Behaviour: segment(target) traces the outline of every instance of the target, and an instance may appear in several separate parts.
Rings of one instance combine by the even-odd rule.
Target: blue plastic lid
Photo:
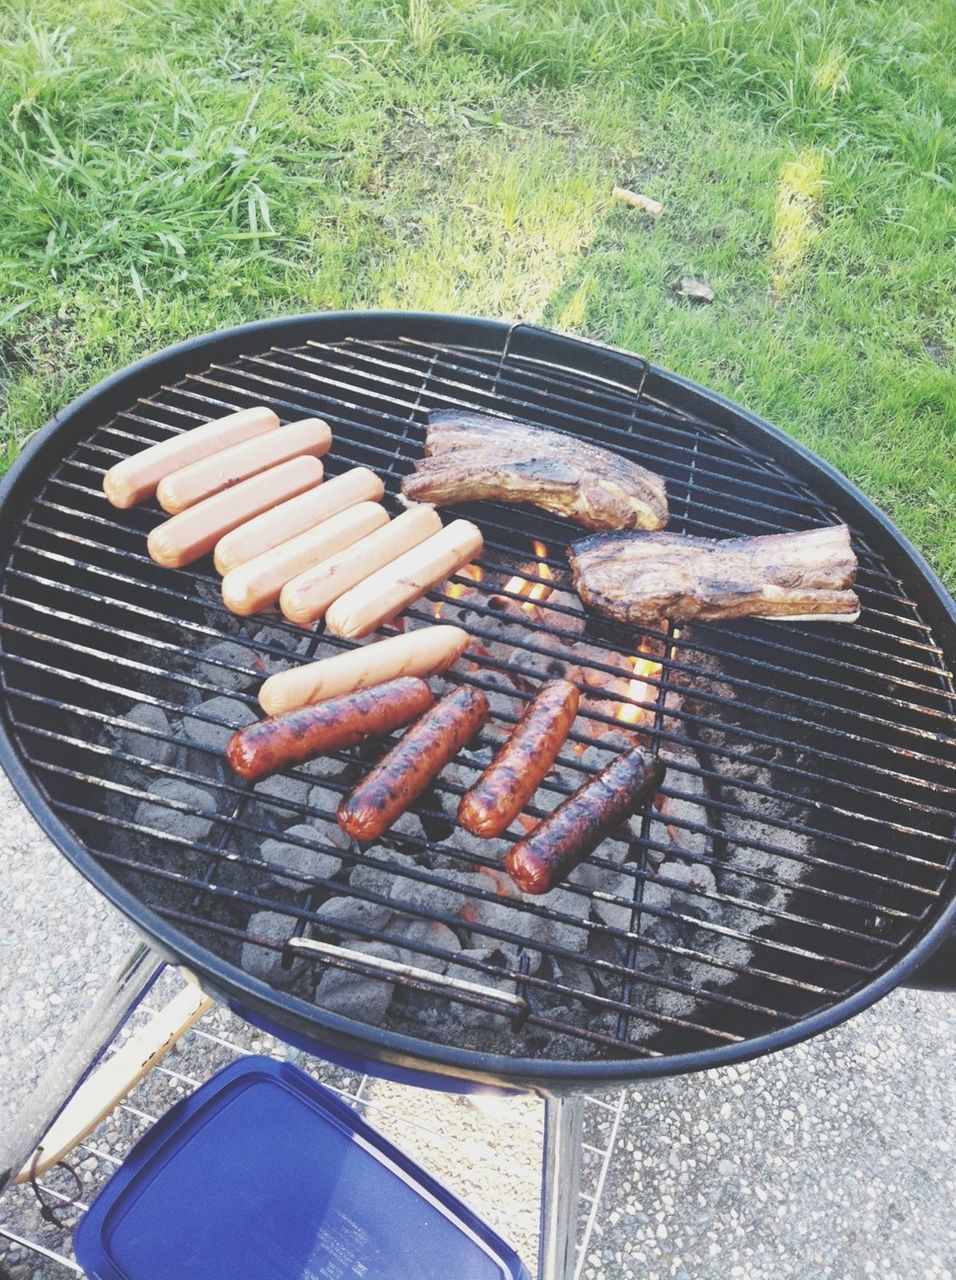
[[[530,1280],[518,1256],[451,1193],[369,1126],[347,1104],[292,1065],[251,1056],[233,1063],[172,1109],[139,1141],[82,1220],[73,1245],[78,1261],[93,1280],[447,1280]]]

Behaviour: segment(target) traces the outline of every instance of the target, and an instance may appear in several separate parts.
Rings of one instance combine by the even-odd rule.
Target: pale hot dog
[[[175,514],[210,496],[292,458],[305,455],[322,457],[331,445],[332,434],[327,424],[315,418],[298,421],[273,432],[241,442],[165,476],[158,485],[156,496],[161,507],[171,514]]]
[[[414,506],[382,528],[365,537],[347,550],[331,556],[288,581],[282,589],[279,599],[281,611],[289,620],[301,625],[308,625],[320,618],[337,598],[381,568],[441,529],[441,521],[433,507],[424,504]]]
[[[322,477],[322,462],[312,457],[293,459],[206,499],[155,527],[149,534],[147,545],[152,558],[165,567],[177,568],[190,563],[212,550],[226,533],[261,513],[318,484]]]
[[[438,673],[450,667],[470,643],[470,636],[460,628],[448,625],[436,625],[392,637],[271,676],[263,684],[259,693],[259,702],[268,715],[277,715],[302,706],[375,685],[403,676],[426,676]]]
[[[111,504],[120,508],[128,508],[152,496],[165,476],[238,443],[279,428],[279,419],[272,410],[261,406],[240,411],[206,423],[168,438],[116,464],[106,472],[103,482],[104,491]]]
[[[346,638],[362,638],[399,613],[437,583],[441,582],[480,554],[484,542],[478,526],[464,520],[457,520],[381,569],[337,599],[327,611],[326,620],[328,632]]]
[[[302,534],[229,571],[222,580],[223,603],[232,611],[241,615],[249,615],[275,604],[288,581],[318,562],[323,562],[336,553],[343,554],[346,548],[351,548],[372,531],[388,525],[388,516],[383,506],[367,501],[351,507]]]
[[[223,575],[258,555],[303,533],[342,510],[364,501],[376,502],[384,495],[384,483],[374,473],[364,468],[356,468],[316,488],[263,514],[224,536],[215,548],[214,561],[217,570]]]

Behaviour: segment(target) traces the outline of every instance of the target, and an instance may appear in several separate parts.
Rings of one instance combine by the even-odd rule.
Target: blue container
[[[248,1057],[231,1064],[161,1118],[137,1144],[82,1220],[74,1242],[76,1257],[92,1280],[531,1280],[519,1257],[460,1201],[368,1125],[343,1101],[293,1066],[263,1057]]]

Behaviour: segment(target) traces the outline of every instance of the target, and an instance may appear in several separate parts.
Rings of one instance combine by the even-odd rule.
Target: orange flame
[[[649,690],[648,679],[657,677],[662,669],[661,664],[641,656],[627,658],[634,676],[629,680],[627,693],[628,701],[617,704],[614,715],[623,724],[632,725],[637,723],[648,713],[646,708],[634,704],[649,701]]]
[[[464,567],[460,572],[462,576],[477,584],[482,581],[483,571],[480,565],[472,564]],[[452,599],[458,599],[466,595],[472,588],[465,584],[451,582],[446,589],[446,594]]]
[[[537,578],[545,580],[533,583],[519,575],[512,576],[504,586],[504,591],[526,597],[526,601],[519,606],[528,613],[533,613],[536,602],[545,600],[552,594],[553,588],[546,584],[554,579],[554,575],[545,561],[549,551],[545,543],[536,540],[533,544],[534,553],[539,559],[537,567]]]
[[[460,574],[476,584],[480,583],[483,578],[483,568],[478,564],[470,564],[465,566],[460,570]],[[461,583],[448,582],[445,593],[452,600],[459,599],[467,594],[473,588]],[[434,604],[434,616],[438,619],[441,615],[443,602],[439,601]]]

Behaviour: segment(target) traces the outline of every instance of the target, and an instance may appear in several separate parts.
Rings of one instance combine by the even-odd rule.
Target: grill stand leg
[[[573,1280],[575,1261],[584,1102],[581,1097],[546,1098],[545,1105],[538,1280]]]
[[[17,1111],[14,1125],[0,1136],[0,1195],[19,1172],[77,1089],[96,1064],[128,1017],[165,965],[165,961],[145,944],[140,942],[135,948],[60,1049],[32,1094]]]

